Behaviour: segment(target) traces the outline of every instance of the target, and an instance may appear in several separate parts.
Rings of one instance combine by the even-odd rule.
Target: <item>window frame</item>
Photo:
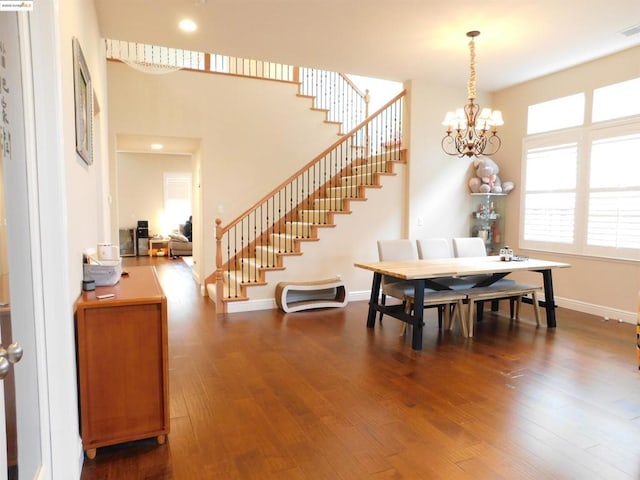
[[[531,250],[564,253],[575,253],[575,243],[577,239],[576,230],[576,225],[580,220],[577,210],[579,209],[579,190],[581,186],[580,167],[581,157],[581,150],[583,143],[583,127],[573,127],[559,131],[546,132],[525,137],[522,144],[522,161],[520,199],[519,232],[519,248]],[[574,243],[568,243],[533,240],[524,240],[525,222],[526,195],[531,192],[527,190],[527,154],[529,150],[576,143],[577,154],[576,165],[576,183],[574,191],[576,199],[574,213]],[[568,192],[564,189],[557,192]]]
[[[520,202],[520,213],[518,243],[521,249],[554,253],[573,254],[580,256],[632,261],[640,261],[640,249],[596,246],[588,244],[589,197],[592,190],[590,186],[591,150],[594,141],[633,134],[640,134],[640,114],[620,119],[606,121],[555,131],[526,136],[522,142],[522,160]],[[532,149],[557,146],[577,142],[576,181],[576,195],[574,229],[574,242],[570,244],[555,242],[524,240],[526,188],[527,162],[527,152]],[[623,191],[633,190],[634,187]]]

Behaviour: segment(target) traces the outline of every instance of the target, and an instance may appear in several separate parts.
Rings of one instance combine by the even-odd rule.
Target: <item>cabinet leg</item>
[[[93,449],[90,449],[86,450],[86,455],[88,459],[94,459],[96,456],[97,451],[94,447]]]
[[[166,435],[162,434],[164,435],[158,435],[156,440],[158,445],[163,445],[166,441]]]

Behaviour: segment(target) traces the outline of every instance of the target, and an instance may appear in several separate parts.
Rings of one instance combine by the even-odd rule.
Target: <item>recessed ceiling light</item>
[[[159,150],[163,149],[163,145],[158,143],[155,143],[151,144],[151,149],[155,150]]]
[[[189,19],[184,19],[180,21],[179,26],[180,29],[185,32],[192,32],[196,30],[197,30],[197,26],[195,22]]]

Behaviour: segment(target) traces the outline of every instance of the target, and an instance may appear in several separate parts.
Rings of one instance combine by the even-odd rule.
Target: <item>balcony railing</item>
[[[158,74],[169,73],[181,70],[197,71],[208,73],[239,76],[266,80],[288,82],[299,84],[300,95],[310,96],[314,97],[314,108],[327,110],[327,120],[341,124],[341,132],[347,132],[367,117],[368,94],[359,90],[347,76],[341,73],[266,61],[152,45],[109,39],[105,40],[107,59],[121,62],[146,73]]]

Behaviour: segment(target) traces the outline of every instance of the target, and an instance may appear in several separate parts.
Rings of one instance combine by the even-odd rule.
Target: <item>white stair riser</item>
[[[357,166],[352,168],[353,173],[356,174],[371,173],[378,172],[382,173],[387,172],[387,162],[385,161],[383,162],[369,163]]]
[[[342,185],[346,187],[350,186],[359,185],[373,185],[375,182],[374,174],[370,173],[364,174],[365,173],[357,175],[345,177],[344,176],[341,180]]]
[[[233,285],[237,282],[239,284],[245,282],[254,282],[260,280],[260,271],[256,267],[255,263],[243,265],[243,269],[229,272],[223,272],[223,280],[225,284]]]
[[[316,209],[320,209],[334,211],[340,211],[344,210],[343,202],[341,198],[329,198],[327,199],[319,199],[314,201],[314,206]]]
[[[271,243],[275,251],[284,253],[285,252],[294,252],[296,247],[294,241],[294,237],[289,236],[281,234],[271,234]]]
[[[260,247],[257,247],[255,252],[257,265],[264,267],[270,267],[277,266],[278,260],[276,252],[272,246],[264,246]]]
[[[369,159],[369,163],[384,163],[390,161],[399,161],[403,159],[402,154],[400,148],[392,150],[373,155]]]
[[[359,188],[354,186],[355,187],[332,187],[327,190],[327,196],[333,198],[357,198],[358,196]]]
[[[307,223],[324,224],[329,223],[329,216],[327,210],[301,210],[299,213],[299,221]]]
[[[286,225],[286,231],[287,235],[290,235],[295,237],[304,238],[308,238],[312,237],[312,228],[310,224],[295,222],[288,223]]]

